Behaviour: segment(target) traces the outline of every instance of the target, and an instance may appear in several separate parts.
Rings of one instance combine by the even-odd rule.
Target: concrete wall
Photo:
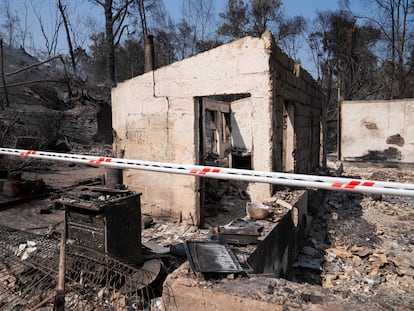
[[[280,49],[275,43],[272,47],[272,55],[270,64],[273,87],[273,98],[274,102],[273,109],[273,126],[276,134],[273,144],[274,171],[293,171],[297,173],[304,173],[309,172],[320,165],[320,154],[321,146],[320,138],[323,94],[321,88],[307,71],[303,69],[284,53]],[[294,135],[283,133],[283,128],[289,132],[288,122],[292,123]],[[284,115],[289,115],[292,119],[288,117],[283,120]],[[293,169],[289,169],[292,165],[289,163],[293,163]]]
[[[126,158],[177,163],[198,164],[198,98],[205,96],[247,93],[251,93],[252,110],[252,120],[261,120],[254,125],[253,141],[256,154],[253,165],[257,170],[271,170],[272,166],[269,152],[271,121],[271,108],[269,104],[271,90],[268,66],[269,60],[268,46],[270,45],[270,36],[261,39],[248,37],[142,75],[122,83],[112,90],[112,100],[115,155]],[[142,212],[177,218],[197,223],[199,216],[197,209],[199,203],[197,181],[195,177],[128,170],[124,172],[124,182],[131,188],[142,193]],[[269,185],[261,184],[252,184],[249,191],[252,196],[265,196],[269,194]]]
[[[297,98],[298,116],[312,117],[313,110],[309,87],[315,87],[306,80],[311,76],[304,72],[293,74],[294,69],[293,62],[276,47],[271,33],[266,31],[261,38],[246,37],[228,44],[134,78],[119,84],[112,91],[112,104],[115,156],[143,160],[190,164],[200,164],[200,139],[199,134],[200,98],[241,94],[249,96],[232,103],[233,114],[232,119],[239,128],[232,133],[232,139],[235,144],[252,151],[252,169],[266,171],[281,170],[282,160],[280,156],[283,145],[283,118],[279,116],[284,98]],[[143,213],[176,218],[180,220],[198,224],[200,219],[199,206],[199,181],[196,177],[127,170],[124,173],[124,182],[132,189],[143,193],[141,200]],[[270,195],[273,187],[267,184],[257,183],[250,183],[248,190],[253,202]],[[307,150],[304,154],[309,155],[308,142],[315,142],[316,160],[319,155],[319,132],[317,142],[298,127],[298,140],[304,139]],[[307,161],[299,150],[298,166],[302,172],[314,165],[317,161],[304,165],[300,161]],[[281,64],[270,59],[282,56]],[[299,120],[298,125],[308,126],[310,121],[303,122]],[[304,73],[306,81],[300,82]],[[286,83],[280,79],[290,79]],[[297,145],[302,148],[302,141]],[[282,90],[288,86],[289,90]]]
[[[380,101],[346,101],[341,104],[341,159],[352,161],[370,161],[414,163],[414,99],[408,99],[406,100]]]

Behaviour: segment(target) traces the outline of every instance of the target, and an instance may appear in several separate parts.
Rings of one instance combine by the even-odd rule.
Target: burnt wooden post
[[[65,282],[66,260],[66,243],[67,231],[66,218],[64,222],[64,227],[62,231],[60,246],[59,262],[58,281],[56,290],[56,294],[54,302],[53,311],[65,311]]]

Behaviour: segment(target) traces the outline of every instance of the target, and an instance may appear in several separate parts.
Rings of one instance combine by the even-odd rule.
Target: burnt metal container
[[[62,197],[58,202],[66,209],[65,217],[68,233],[68,239],[73,240],[75,244],[88,248],[96,250],[127,263],[135,264],[139,264],[143,262],[141,243],[141,226],[140,193],[136,193],[129,190],[120,190],[98,187],[78,187],[66,193]]]

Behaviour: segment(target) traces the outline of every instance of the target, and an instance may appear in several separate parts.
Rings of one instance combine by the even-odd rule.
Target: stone
[[[355,245],[351,248],[352,253],[358,255],[360,257],[366,257],[368,255],[372,254],[373,250],[367,247],[359,247]]]
[[[386,254],[379,254],[379,257],[382,263],[388,263],[388,260]]]
[[[327,254],[328,253],[333,253],[337,256],[341,258],[346,258],[351,257],[353,256],[351,252],[346,250],[347,249],[333,248],[329,248],[325,250]]]
[[[322,285],[324,289],[330,289],[335,287],[335,286],[332,282],[333,276],[331,275],[326,275],[324,279],[323,280]]]

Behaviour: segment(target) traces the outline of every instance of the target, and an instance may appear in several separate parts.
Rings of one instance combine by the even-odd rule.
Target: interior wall
[[[294,166],[293,171],[297,173],[309,173],[315,168],[320,166],[321,143],[320,136],[320,126],[322,111],[323,94],[321,88],[308,72],[303,69],[284,53],[281,50],[277,45],[273,43],[271,51],[272,51],[270,66],[273,88],[273,99],[272,103],[273,111],[273,125],[274,133],[272,153],[273,161],[273,166],[275,171],[282,171],[284,167],[284,155],[291,151],[285,149],[291,145],[291,136],[284,138],[284,126],[283,114],[285,102],[292,105],[290,109],[294,112],[293,128],[294,132],[295,148],[293,155]]]

